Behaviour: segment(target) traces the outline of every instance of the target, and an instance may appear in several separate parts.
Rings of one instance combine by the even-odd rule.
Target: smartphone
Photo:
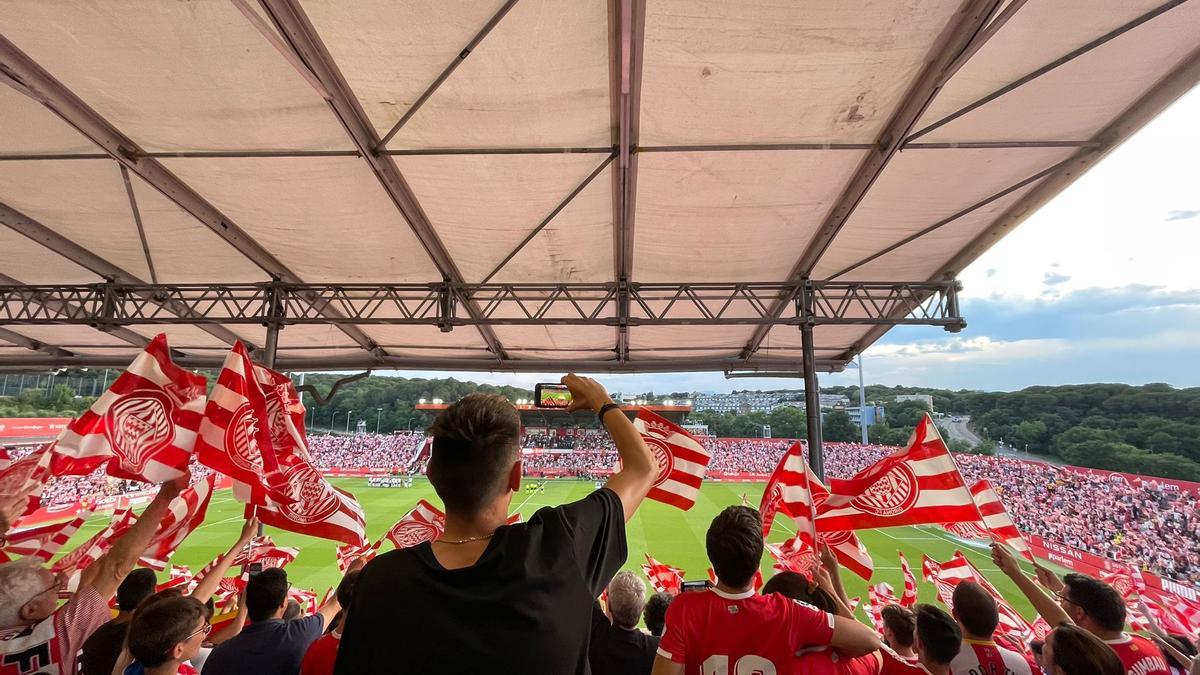
[[[539,408],[560,409],[564,409],[568,407],[572,400],[572,396],[568,388],[564,385],[553,383],[539,383],[535,385],[535,406]]]
[[[681,592],[687,592],[704,591],[710,588],[712,584],[709,580],[683,581],[681,585]]]
[[[249,565],[248,573],[251,575],[257,574],[263,570],[263,564],[260,562],[254,562]]]

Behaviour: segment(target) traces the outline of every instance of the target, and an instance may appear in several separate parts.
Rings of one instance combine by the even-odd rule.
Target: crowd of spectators
[[[1165,577],[1200,585],[1200,495],[1152,480],[1130,482],[1048,464],[1005,457],[958,455],[958,463],[968,483],[987,478],[998,489],[1020,530],[1106,557],[1132,561]],[[424,461],[410,467],[425,441],[424,433],[404,434],[310,435],[309,446],[315,463],[322,468],[411,468],[415,474],[424,471]],[[523,436],[522,447],[561,451],[528,453],[522,458],[526,474],[591,478],[608,473],[617,464],[617,451],[607,434],[569,436],[535,433]],[[770,474],[791,439],[735,439],[704,437],[702,441],[711,454],[709,472]],[[64,504],[135,492],[145,488],[141,483],[116,479],[98,471],[86,476],[55,478],[49,482],[42,493],[42,505]],[[897,449],[889,446],[829,442],[824,445],[826,475],[832,478],[847,478]],[[193,462],[193,480],[202,480],[209,470]],[[8,453],[14,460],[33,448],[9,448]]]
[[[334,467],[343,468],[407,468],[421,449],[426,436],[418,431],[413,433],[381,434],[362,433],[351,435],[309,435],[308,440],[309,451],[316,466],[323,469]]]

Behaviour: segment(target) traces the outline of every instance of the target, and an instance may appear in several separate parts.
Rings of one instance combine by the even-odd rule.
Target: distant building
[[[897,402],[916,401],[922,402],[929,410],[933,411],[933,397],[930,395],[922,395],[914,394],[912,395],[897,395],[894,400]]]
[[[769,412],[780,406],[780,395],[776,393],[770,393],[749,392],[747,393],[709,394],[697,394],[693,399],[693,408],[695,412],[711,411],[721,413],[728,413],[747,414],[755,412]]]
[[[885,417],[885,409],[881,406],[866,406],[865,409],[856,406],[844,408],[853,423],[858,426],[862,426],[862,421],[864,417],[864,409],[865,413],[866,426],[870,426],[883,421]]]

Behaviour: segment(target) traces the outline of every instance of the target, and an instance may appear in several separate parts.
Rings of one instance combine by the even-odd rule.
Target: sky
[[[964,288],[959,300],[969,328],[956,335],[928,327],[896,327],[863,354],[863,376],[868,384],[1011,391],[1030,386],[1099,382],[1145,383],[1162,381],[1179,387],[1200,386],[1200,123],[1200,90],[1191,91],[988,251],[959,276]],[[775,378],[725,379],[721,372],[598,376],[613,392],[729,391],[735,389],[802,388],[801,381]],[[559,374],[511,373],[440,373],[411,371],[399,374],[411,377],[453,377],[481,382],[532,387],[533,383],[556,380]],[[821,376],[821,385],[857,385],[857,370]]]

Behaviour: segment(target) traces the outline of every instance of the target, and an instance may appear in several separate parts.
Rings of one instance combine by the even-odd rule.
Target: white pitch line
[[[934,537],[897,537],[881,529],[874,530],[875,531],[897,541],[937,541],[938,539]]]
[[[211,523],[205,523],[197,527],[196,530],[200,529],[214,525],[219,525],[240,520],[244,521],[246,519],[242,516],[234,516],[229,518],[219,521]]]

